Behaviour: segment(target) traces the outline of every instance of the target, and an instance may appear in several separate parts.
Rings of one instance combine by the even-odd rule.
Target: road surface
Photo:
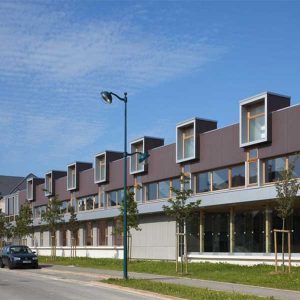
[[[0,269],[0,300],[85,300],[93,300],[97,299],[110,300],[135,300],[139,299],[143,300],[156,299],[169,299],[164,297],[157,297],[151,294],[147,295],[112,287],[96,282],[108,276],[91,274],[91,275],[84,276],[75,272],[58,273],[52,272],[48,272],[44,269],[36,270],[22,269],[10,270],[6,269]]]

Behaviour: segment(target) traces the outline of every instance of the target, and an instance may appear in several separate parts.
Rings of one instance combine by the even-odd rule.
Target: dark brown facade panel
[[[144,183],[148,182],[161,180],[179,176],[181,172],[180,167],[176,162],[176,144],[172,144],[156,149],[151,150],[153,151],[149,151],[150,156],[148,159],[148,172],[142,178],[142,182]]]
[[[34,207],[38,206],[45,205],[48,203],[48,197],[45,196],[44,185],[45,184],[39,184],[41,185],[36,185],[35,189],[36,197],[34,202],[33,200],[33,205]]]
[[[300,150],[300,140],[299,136],[300,122],[300,105],[299,105],[293,107],[276,112],[272,112],[272,143],[264,146],[259,149],[258,154],[261,159],[278,156],[284,155],[288,153],[296,152]]]
[[[206,132],[216,129],[217,129],[217,121],[208,120],[200,119],[196,119],[196,132],[200,134]]]
[[[93,164],[91,163],[80,162],[76,162],[76,168],[77,172],[81,172],[85,170],[89,169],[93,167]]]
[[[71,195],[69,191],[67,191],[67,176],[65,176],[60,178],[56,180],[55,181],[55,190],[56,194],[60,200],[70,200],[70,197]]]
[[[79,173],[79,188],[77,192],[75,192],[75,196],[77,197],[81,197],[98,193],[98,185],[94,183],[94,168],[90,168],[90,169],[83,171]]]
[[[162,138],[158,138],[146,137],[144,138],[145,140],[145,151],[149,151],[150,150],[164,145],[164,139]]]
[[[116,161],[110,162],[109,166],[110,174],[109,183],[107,184],[102,185],[106,191],[109,191],[123,188],[123,179],[124,173],[123,175],[124,165],[124,161],[125,160],[121,159]],[[129,174],[130,164],[130,160],[131,159],[127,158],[127,186],[133,186],[134,182],[134,180],[133,176]]]
[[[285,97],[283,96],[271,94],[268,94],[268,111],[269,113],[274,111],[279,110],[283,108],[289,107],[290,105],[290,98]]]
[[[243,149],[239,148],[239,125],[235,124],[222,129],[216,130],[202,134],[200,134],[200,160],[197,162],[191,164],[191,172],[194,173],[206,170],[214,169],[236,164],[243,163],[246,159],[246,154]]]
[[[27,192],[26,189],[24,190],[19,191],[19,204],[21,208],[21,205],[25,204],[27,196]]]

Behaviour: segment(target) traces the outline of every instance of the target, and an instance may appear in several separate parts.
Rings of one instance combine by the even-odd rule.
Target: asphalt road
[[[113,288],[108,285],[98,284],[97,282],[101,277],[94,277],[90,278],[82,276],[78,276],[78,274],[63,273],[59,275],[45,273],[40,270],[29,270],[23,269],[19,270],[10,270],[6,269],[0,269],[0,300],[83,300],[95,299],[112,300],[116,300],[120,299],[125,300],[134,300],[139,299],[143,300],[156,299],[163,299],[150,295],[145,295]]]

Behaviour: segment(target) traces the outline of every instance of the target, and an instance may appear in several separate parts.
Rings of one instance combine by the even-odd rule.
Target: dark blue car
[[[29,247],[20,245],[12,245],[8,246],[5,246],[2,250],[2,252],[0,256],[0,267],[3,268],[7,266],[11,269],[18,267],[25,266],[29,266],[34,268],[38,268],[38,258],[37,256]]]

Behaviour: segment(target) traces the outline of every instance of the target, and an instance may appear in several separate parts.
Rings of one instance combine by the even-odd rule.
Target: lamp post
[[[110,104],[112,103],[112,96],[114,96],[125,104],[124,117],[124,151],[123,155],[124,159],[124,188],[123,186],[124,192],[124,200],[123,208],[124,206],[123,225],[123,254],[124,252],[123,259],[123,278],[128,280],[127,256],[128,258],[127,251],[127,197],[127,155],[128,157],[127,148],[127,93],[125,92],[123,98],[114,93],[105,91],[102,91],[101,94],[102,98],[105,103]]]

